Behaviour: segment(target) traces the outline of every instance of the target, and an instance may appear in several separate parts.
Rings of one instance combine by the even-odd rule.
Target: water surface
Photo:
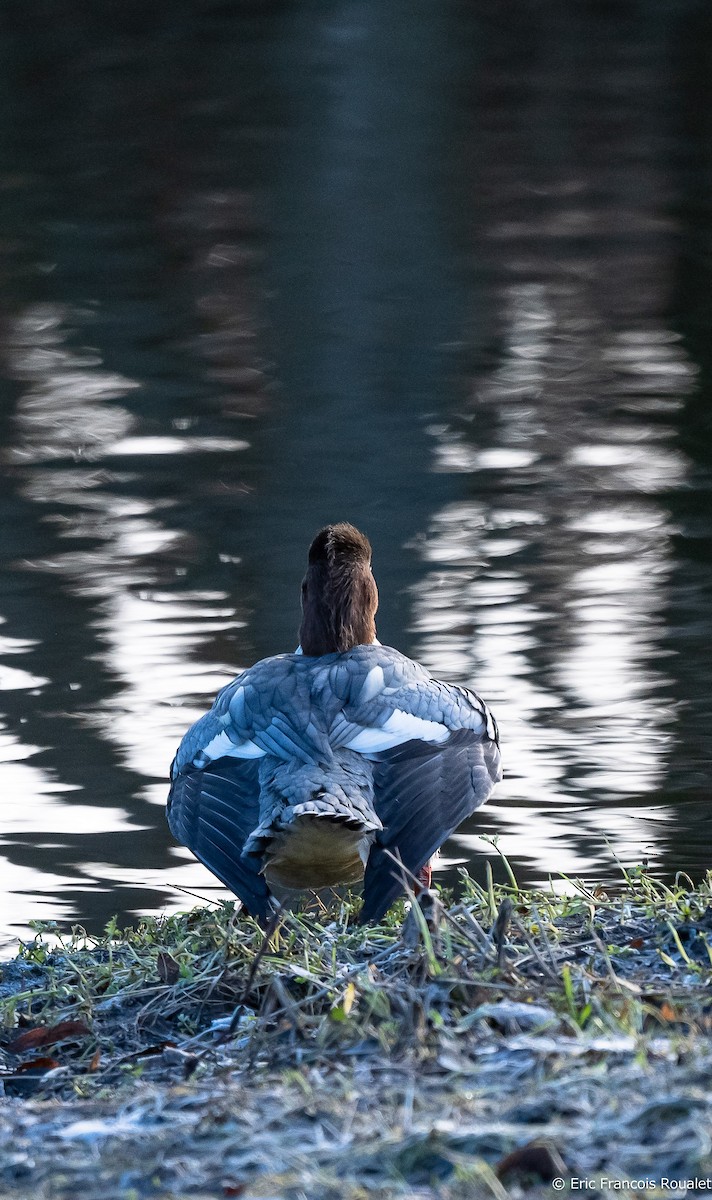
[[[172,842],[164,820],[167,769],[181,734],[237,669],[295,644],[299,585],[309,538],[327,520],[351,519],[371,536],[381,597],[379,635],[442,676],[477,688],[491,702],[502,731],[507,776],[490,805],[446,845],[444,867],[465,861],[480,878],[494,833],[525,883],[564,873],[611,885],[624,866],[645,860],[661,875],[702,874],[710,860],[710,345],[712,19],[699,3],[601,4],[492,7],[428,0],[331,4],[199,5],[185,2],[150,9],[132,4],[99,21],[79,7],[67,21],[46,4],[10,5],[0,40],[5,117],[0,138],[0,459],[0,786],[2,790],[0,938],[18,937],[36,917],[90,926],[185,906],[184,887],[209,898],[224,895],[210,875]]]

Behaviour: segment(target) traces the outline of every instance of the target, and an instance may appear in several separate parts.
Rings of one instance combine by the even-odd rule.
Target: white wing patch
[[[385,684],[384,674],[382,667],[377,665],[370,669],[365,678],[359,697],[359,703],[364,703],[372,699],[378,694],[384,690]]]
[[[204,767],[207,762],[211,762],[226,756],[242,758],[255,758],[263,756],[267,753],[253,742],[248,740],[237,743],[233,742],[225,731],[221,731],[192,759],[195,766]]]
[[[450,737],[450,730],[440,723],[423,719],[396,708],[380,728],[373,727],[365,728],[344,744],[350,749],[366,754],[375,753],[400,745],[410,740],[417,739],[433,743],[442,743]]]
[[[443,724],[418,717],[402,710],[395,709],[384,724],[382,728],[398,736],[400,740],[405,741],[415,737],[431,742],[442,742],[448,739],[451,731]]]
[[[224,724],[227,725],[233,722],[239,727],[245,721],[245,687],[241,686],[236,689],[229,702],[227,711],[223,714],[221,719]]]

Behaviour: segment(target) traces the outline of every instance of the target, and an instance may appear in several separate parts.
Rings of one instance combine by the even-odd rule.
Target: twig
[[[272,916],[266,930],[260,947],[252,963],[245,986],[234,1012],[224,1040],[228,1040],[235,1032],[243,1008],[251,990],[258,968],[282,919],[284,907],[281,903]]]

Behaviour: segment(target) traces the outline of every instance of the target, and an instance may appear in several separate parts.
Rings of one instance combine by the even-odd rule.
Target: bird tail
[[[372,841],[383,826],[374,809],[373,776],[370,764],[354,753],[340,750],[329,764],[306,764],[297,768],[272,759],[264,759],[260,765],[260,821],[246,841],[243,854],[264,856],[264,873],[269,884],[294,889],[328,887],[340,882],[354,882],[362,877]]]

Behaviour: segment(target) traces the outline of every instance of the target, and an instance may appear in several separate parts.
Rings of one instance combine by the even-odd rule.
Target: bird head
[[[309,549],[307,572],[302,583],[302,620],[300,628],[300,644],[304,655],[314,656],[345,651],[357,645],[373,643],[376,637],[375,616],[378,605],[378,592],[371,568],[372,551],[368,539],[348,522],[325,526],[315,537]]]

